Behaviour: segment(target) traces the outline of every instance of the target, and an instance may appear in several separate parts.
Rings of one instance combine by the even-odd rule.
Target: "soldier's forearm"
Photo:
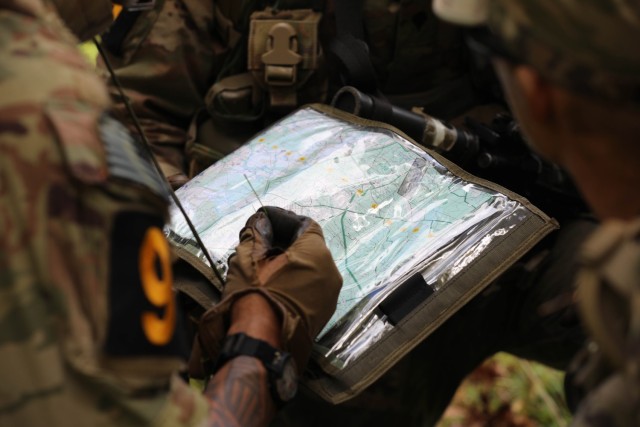
[[[211,403],[208,425],[212,427],[231,426],[251,427],[266,426],[276,413],[276,406],[270,393],[266,369],[258,359],[252,357],[240,356],[229,361],[216,373],[206,388],[205,393]],[[249,294],[238,300],[232,308],[232,321],[228,334],[238,333],[242,332],[255,338],[269,342],[273,346],[280,347],[280,321],[267,301],[258,294]]]
[[[254,338],[262,340],[267,342],[271,345],[278,348],[282,346],[280,335],[281,325],[281,321],[270,304],[261,294],[255,293],[249,293],[236,301],[232,307],[231,312],[231,323],[227,334],[244,333]]]
[[[246,356],[239,356],[228,362],[214,376],[205,390],[205,394],[210,400],[210,406],[208,426],[213,427],[231,426],[246,427],[266,426],[276,413],[276,407],[269,391],[266,369],[258,359]]]

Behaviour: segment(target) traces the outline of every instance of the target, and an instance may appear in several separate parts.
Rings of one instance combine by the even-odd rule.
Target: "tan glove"
[[[327,247],[320,226],[311,219],[280,208],[266,207],[251,216],[240,233],[240,241],[235,253],[229,260],[229,271],[221,302],[209,310],[202,316],[199,327],[200,343],[204,354],[211,360],[216,359],[226,333],[231,305],[241,296],[251,292],[258,292],[269,301],[282,320],[281,338],[284,350],[291,352],[300,372],[304,368],[310,354],[313,341],[334,312],[342,283],[342,279]]]

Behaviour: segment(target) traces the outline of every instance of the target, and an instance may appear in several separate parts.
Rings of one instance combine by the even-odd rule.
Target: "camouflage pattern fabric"
[[[572,423],[572,427],[630,427],[640,425],[640,395],[637,378],[615,372],[587,395],[579,408]]]
[[[585,396],[578,408],[573,425],[583,427],[623,427],[640,425],[640,331],[640,318],[638,314],[638,302],[640,298],[640,219],[626,223],[619,221],[607,221],[589,238],[582,250],[582,268],[577,278],[580,313],[590,333],[591,343],[573,378],[572,386],[577,386]],[[604,360],[604,368],[598,369],[594,368],[600,360]]]
[[[204,106],[203,98],[214,77],[214,68],[220,70],[233,39],[237,39],[230,25],[224,26],[218,22],[229,23],[212,1],[190,1],[160,0],[156,9],[139,16],[123,43],[121,55],[111,56],[111,60],[140,120],[141,124],[163,167],[165,175],[169,177],[182,173],[184,168],[184,147],[190,121],[197,111]],[[120,104],[117,109],[121,119],[129,120],[126,110]],[[114,96],[119,97],[116,90],[111,89]]]
[[[587,93],[601,99],[615,102],[619,104],[640,105],[640,50],[637,43],[632,42],[640,37],[640,4],[635,0],[601,1],[567,0],[550,1],[528,0],[493,0],[491,4],[488,24],[505,42],[506,46],[514,55],[535,68],[544,76],[553,82],[579,93]]]
[[[128,157],[126,145],[130,140],[110,136],[107,144],[102,124],[109,100],[106,88],[75,48],[77,40],[67,31],[49,5],[38,0],[0,0],[0,246],[0,426],[83,426],[196,425],[206,414],[207,402],[173,374],[181,364],[176,316],[168,316],[173,303],[168,268],[168,247],[160,230],[166,213],[166,200],[144,184],[146,179],[132,180],[117,171],[110,159]],[[148,294],[151,281],[162,288],[152,301]],[[156,259],[165,269],[159,277],[154,264]],[[124,150],[115,157],[109,150],[119,147]]]

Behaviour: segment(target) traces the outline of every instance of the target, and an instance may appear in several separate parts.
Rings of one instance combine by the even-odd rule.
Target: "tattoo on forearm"
[[[240,356],[231,360],[213,377],[205,390],[205,394],[210,400],[209,427],[227,427],[231,426],[246,427],[266,426],[273,417],[276,410],[275,404],[269,392],[267,375],[266,370],[259,360],[251,357]]]

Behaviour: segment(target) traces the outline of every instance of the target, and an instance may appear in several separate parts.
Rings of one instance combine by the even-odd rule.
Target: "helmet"
[[[488,17],[489,0],[433,0],[433,7],[434,13],[443,20],[453,23],[463,25],[479,25],[485,23]]]

